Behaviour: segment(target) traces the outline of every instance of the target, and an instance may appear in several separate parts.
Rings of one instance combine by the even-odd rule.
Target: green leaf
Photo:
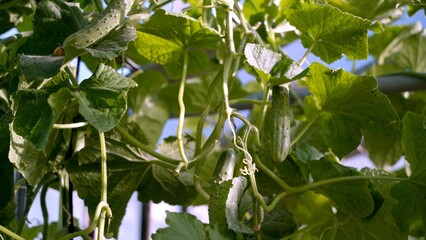
[[[395,221],[402,232],[415,236],[424,236],[426,233],[426,207],[424,203],[426,200],[426,162],[424,161],[426,158],[426,129],[425,125],[426,119],[425,115],[407,112],[402,121],[403,125],[402,142],[406,155],[406,159],[410,164],[411,170],[411,174],[408,180],[398,183],[392,188],[391,195],[397,202],[392,211],[393,216]]]
[[[217,225],[209,225],[210,227],[208,230],[208,235],[210,240],[234,240],[235,238],[235,234],[231,231],[225,230],[227,231],[220,231],[218,226]]]
[[[414,1],[411,1],[411,2],[408,7],[408,14],[409,16],[413,16],[416,12],[422,9],[426,12],[426,1],[424,0],[418,0]]]
[[[366,59],[368,56],[368,50],[367,31],[372,30],[378,32],[382,30],[380,23],[371,21],[357,17],[351,14],[342,11],[329,5],[317,4],[311,1],[291,0],[285,0],[281,2],[282,10],[290,24],[295,27],[303,33],[301,37],[303,46],[312,50],[311,52],[318,56],[327,63],[331,63],[341,58],[341,54],[345,54],[349,59]]]
[[[128,120],[137,123],[142,130],[143,128],[150,140],[150,144],[156,144],[162,132],[164,125],[169,118],[170,114],[167,107],[167,101],[156,95],[166,83],[166,78],[159,71],[149,70],[132,77],[138,86],[129,90],[128,95],[128,102],[129,110],[131,113]],[[149,125],[149,128],[144,127]]]
[[[384,24],[388,23],[398,17],[401,17],[404,11],[403,6],[411,1],[407,0],[387,0],[385,1],[377,0],[329,0],[326,2],[331,5],[340,9],[345,12],[351,13],[357,16],[371,20],[378,20]]]
[[[377,90],[377,82],[372,76],[356,76],[341,69],[337,70],[331,70],[318,63],[313,63],[309,68],[309,76],[306,77],[306,83],[312,95],[306,98],[304,107],[306,116],[309,120],[314,122],[314,126],[310,128],[311,133],[316,137],[312,144],[316,147],[322,147],[324,143],[328,147],[339,157],[343,157],[359,145],[361,138],[361,131],[366,134],[365,142],[369,142],[368,136],[375,135],[379,135],[383,136],[399,134],[399,118],[386,96]]]
[[[368,181],[359,181],[331,183],[317,188],[317,190],[332,200],[338,210],[341,210],[346,213],[351,214],[358,218],[364,218],[370,215],[374,209],[374,202],[368,186]],[[315,182],[327,179],[336,178],[346,176],[356,176],[360,175],[355,169],[347,167],[322,159],[317,161],[312,161],[308,163],[313,178]]]
[[[278,78],[276,80],[284,77],[283,83],[288,82],[295,76],[301,72],[300,67],[296,64],[287,56],[281,53],[275,52],[259,44],[254,44],[248,43],[245,48],[244,53],[248,63],[255,71],[260,77],[264,83],[268,83],[271,78]]]
[[[152,240],[160,240],[165,239],[163,240],[174,239],[183,239],[206,240],[206,233],[204,232],[204,228],[203,223],[194,216],[188,213],[175,213],[167,211],[166,223],[169,225],[167,228],[160,228],[156,233],[152,235]]]
[[[122,52],[126,50],[128,43],[136,39],[136,31],[134,27],[126,23],[125,25],[117,29],[115,29],[111,32],[103,39],[99,42],[92,46],[86,49],[93,57],[102,58],[112,59],[118,56]]]
[[[426,71],[426,60],[422,57],[426,52],[425,46],[426,42],[426,35],[425,37],[426,30],[420,31],[422,32],[417,32],[404,39],[393,46],[392,53],[388,57],[387,61],[394,61],[405,71],[410,71],[417,72],[421,73]]]
[[[265,211],[264,215],[264,219],[261,225],[261,231],[262,239],[280,239],[294,232],[297,228],[294,218],[293,214],[290,213],[285,204],[281,201],[276,206],[273,211],[267,212]]]
[[[166,169],[163,167],[153,164],[148,167],[143,173],[143,178],[138,188],[138,199],[142,202],[154,201],[152,202],[157,203],[162,201],[174,205],[188,205],[196,198],[196,193],[193,187],[186,185],[184,181],[185,175],[183,174],[178,178],[173,175],[170,170]]]
[[[248,226],[240,222],[239,213],[239,209],[240,201],[247,187],[247,180],[244,176],[240,176],[232,179],[232,186],[229,190],[226,201],[225,208],[226,214],[226,218],[228,229],[234,230],[236,232],[249,233],[253,233],[253,230]]]
[[[52,111],[47,102],[48,98],[52,92],[48,90],[32,90],[23,90],[19,92],[17,104],[18,106],[15,114],[15,118],[13,124],[13,128],[15,132],[31,142],[38,149],[42,149],[46,146],[50,130],[55,122]]]
[[[401,143],[400,134],[382,135],[364,133],[366,139],[369,139],[364,146],[368,153],[370,159],[378,168],[383,169],[387,167],[393,166],[401,157],[403,155],[403,151]]]
[[[13,131],[11,131],[11,140],[9,154],[9,160],[18,170],[21,173],[31,186],[36,185],[41,178],[48,172],[52,170],[47,163],[47,157],[45,153],[35,148],[34,145],[17,134]]]
[[[136,41],[134,45],[138,53],[150,61],[163,65],[166,69],[168,73],[172,78],[176,78],[181,75],[183,64],[183,56],[187,50],[189,55],[188,69],[188,73],[198,73],[204,69],[209,56],[200,49],[215,49],[221,41],[221,36],[214,30],[204,25],[199,21],[184,15],[176,15],[160,9],[155,12],[146,23],[142,24],[138,29]]]
[[[82,13],[82,10],[78,7],[78,3],[71,3],[59,0],[42,0],[37,5],[36,11],[33,20],[33,35],[28,40],[26,44],[22,47],[21,51],[26,54],[31,55],[52,55],[55,48],[59,47],[66,37],[82,28],[86,25],[86,21]]]
[[[133,193],[137,188],[144,175],[144,171],[149,168],[150,164],[143,160],[142,156],[137,154],[120,141],[107,137],[106,138],[108,152],[107,157],[107,165],[108,179],[107,192],[108,202],[114,216],[109,229],[114,233],[114,237],[118,237],[118,230],[126,210],[127,203]],[[99,143],[98,139],[86,139],[86,147],[73,156],[71,160],[66,162],[65,167],[69,175],[70,179],[78,193],[79,197],[83,199],[85,204],[89,209],[89,213],[93,215],[101,197],[100,191],[93,191],[101,188],[101,159]],[[96,135],[91,138],[96,138]]]
[[[27,82],[36,81],[40,81],[54,76],[58,74],[63,61],[63,57],[45,56],[37,56],[21,55],[20,60],[22,70],[22,74],[24,75]]]
[[[387,58],[391,53],[395,51],[394,47],[400,42],[411,35],[417,33],[421,31],[422,27],[420,23],[417,23],[412,25],[406,25],[386,26],[383,32],[375,34],[369,38],[369,53],[373,55],[374,57],[378,59],[380,65],[383,63],[385,58]]]
[[[103,64],[100,64],[90,78],[83,81],[80,85],[78,91],[74,91],[74,95],[77,99],[79,103],[79,112],[85,119],[99,131],[104,132],[109,130],[116,126],[127,109],[126,94],[129,88],[135,87],[138,85],[131,79],[123,76],[110,67]]]

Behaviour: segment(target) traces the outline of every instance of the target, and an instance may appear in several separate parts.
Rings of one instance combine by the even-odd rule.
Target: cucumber
[[[65,39],[63,46],[65,48],[73,47],[78,49],[82,49],[87,47],[95,43],[100,40],[104,37],[112,30],[118,26],[123,20],[127,14],[130,10],[134,0],[112,0],[106,9],[102,13],[100,16],[93,20],[89,25],[82,29],[72,34]]]
[[[274,161],[279,162],[283,162],[289,153],[290,149],[291,120],[290,116],[289,95],[289,91],[288,86],[279,86],[277,85],[272,87],[272,104],[271,108],[272,124],[272,132],[271,147],[272,157]]]
[[[232,149],[226,149],[221,155],[216,166],[213,177],[213,181],[211,185],[210,197],[209,204],[209,220],[211,225],[217,224],[220,231],[227,229],[226,207],[226,203],[230,189],[232,186],[232,181],[233,175],[237,161],[235,151]]]

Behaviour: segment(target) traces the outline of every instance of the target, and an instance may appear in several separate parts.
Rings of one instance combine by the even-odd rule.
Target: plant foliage
[[[165,10],[169,0],[109,0],[105,8],[102,1],[26,0],[0,1],[0,34],[14,29],[16,33],[0,39],[0,237],[15,239],[33,238],[41,232],[44,239],[69,239],[80,236],[87,237],[96,227],[100,237],[116,238],[131,195],[137,191],[139,201],[183,205],[209,205],[210,223],[204,223],[188,213],[167,213],[166,226],[152,235],[154,239],[390,239],[425,238],[426,232],[426,92],[409,86],[413,79],[424,85],[426,80],[425,31],[420,22],[409,25],[398,25],[397,20],[406,15],[424,18],[425,2],[418,0],[390,1],[366,0],[249,0],[185,1],[187,8],[173,12]],[[48,225],[48,213],[43,209],[44,224],[31,228],[27,226],[27,215],[36,195],[40,192],[43,205],[48,187],[57,189],[62,193],[60,221]],[[70,184],[88,208],[92,224],[84,229],[76,228],[68,191]],[[358,152],[368,155],[376,167],[359,169],[347,166],[345,159]],[[24,181],[27,187],[24,215],[15,221],[15,193]],[[178,118],[177,129],[161,140],[166,121],[173,116]],[[299,59],[286,54],[287,48],[296,46],[306,52]],[[399,91],[386,91],[384,80],[391,82],[396,78],[401,86]],[[356,62],[371,57],[367,67],[357,68]],[[405,165],[396,171],[394,163],[405,157]],[[332,66],[346,67],[346,60],[353,64],[353,72]],[[89,68],[89,77],[83,79],[82,64]],[[14,182],[14,172],[21,173],[23,181]],[[284,93],[271,96],[273,89],[280,89]],[[311,63],[306,60],[313,55],[319,60]]]

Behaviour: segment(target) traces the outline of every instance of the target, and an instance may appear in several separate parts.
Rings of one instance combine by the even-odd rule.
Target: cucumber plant
[[[426,67],[422,59],[425,46],[423,1],[263,0],[185,1],[185,9],[178,8],[180,2],[164,0],[110,0],[104,9],[101,1],[28,0],[0,3],[0,34],[15,28],[19,33],[0,38],[0,239],[53,239],[92,238],[91,233],[96,230],[96,238],[135,238],[120,230],[130,196],[136,191],[141,202],[163,202],[183,206],[208,205],[209,221],[204,223],[188,213],[167,213],[167,226],[152,234],[153,239],[420,239],[426,236],[426,211],[425,118],[426,95],[422,90]],[[59,221],[51,224],[46,204],[47,189],[60,192]],[[91,224],[85,225],[74,215],[72,194],[75,190],[88,208]],[[37,227],[28,224],[30,210],[39,192],[43,217]],[[355,155],[369,156],[369,167],[351,167],[347,160]],[[176,129],[163,135],[169,118],[178,118]],[[385,84],[397,80],[405,86],[389,92]],[[22,201],[22,190],[25,196],[25,206],[14,204]],[[14,173],[22,175],[22,180],[15,182]],[[90,76],[80,69],[85,63]],[[400,18],[410,22],[400,26]]]

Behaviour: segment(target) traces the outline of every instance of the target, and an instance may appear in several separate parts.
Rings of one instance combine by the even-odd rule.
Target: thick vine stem
[[[177,132],[177,136],[178,148],[181,159],[185,166],[187,167],[189,161],[188,160],[185,154],[183,139],[183,129],[185,117],[185,109],[184,96],[185,84],[187,75],[188,59],[188,51],[184,51],[184,60],[183,65],[182,76],[178,94],[178,101],[180,110],[179,115],[178,125]]]
[[[0,226],[0,232],[2,232],[11,237],[14,239],[19,240],[25,240],[25,239],[15,233],[1,225]]]
[[[89,234],[94,231],[99,222],[100,216],[102,215],[106,215],[110,220],[112,217],[112,212],[107,202],[103,201],[101,201],[96,208],[93,220],[89,226],[85,229],[80,231],[68,234],[59,239],[62,240],[67,240],[80,236],[85,236]]]

